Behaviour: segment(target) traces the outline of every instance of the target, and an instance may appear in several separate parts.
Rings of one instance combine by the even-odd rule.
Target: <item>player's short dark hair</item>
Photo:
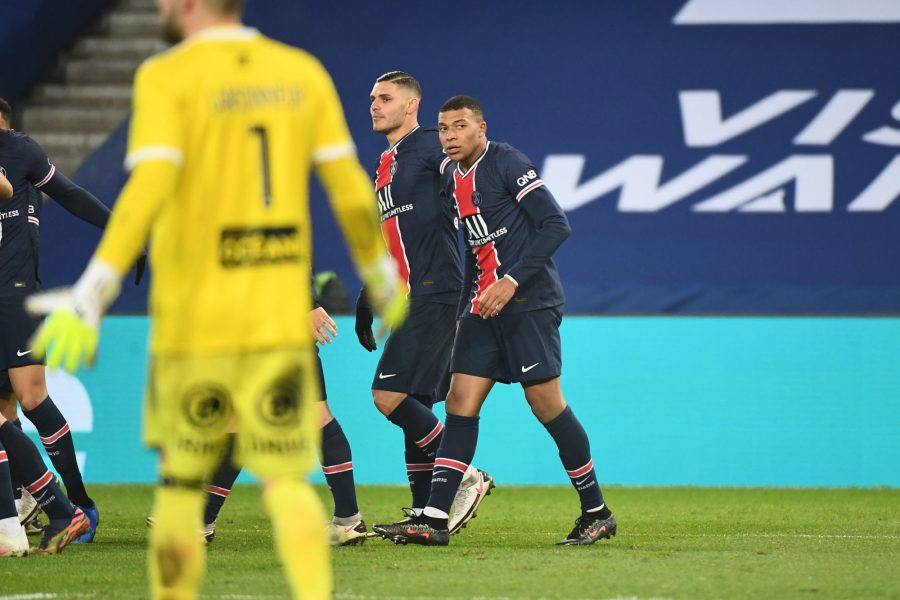
[[[439,111],[440,113],[456,110],[470,109],[476,117],[483,118],[483,111],[480,102],[476,99],[470,96],[462,95],[458,95],[450,98],[442,105]]]
[[[10,104],[4,99],[0,96],[0,117],[8,122],[11,122],[12,116],[12,108]]]
[[[376,83],[385,82],[391,82],[401,87],[405,87],[412,90],[417,98],[422,98],[422,93],[421,86],[417,80],[409,73],[397,70],[399,71],[390,71],[380,76],[376,79]]]

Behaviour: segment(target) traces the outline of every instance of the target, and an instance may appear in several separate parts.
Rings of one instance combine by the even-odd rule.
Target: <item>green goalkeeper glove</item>
[[[81,365],[93,363],[98,343],[100,321],[105,311],[118,294],[120,287],[120,276],[113,268],[94,258],[74,287],[34,294],[26,299],[26,309],[34,315],[48,315],[30,343],[36,357],[46,357],[48,366],[52,368],[61,368],[74,373]]]

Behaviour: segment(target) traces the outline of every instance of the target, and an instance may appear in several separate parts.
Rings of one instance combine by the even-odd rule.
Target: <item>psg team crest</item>
[[[475,207],[479,205],[481,200],[481,196],[479,192],[476,190],[472,192],[471,199],[472,203]]]
[[[392,178],[394,177],[398,169],[398,162],[395,160],[393,160],[390,167],[390,173]]]

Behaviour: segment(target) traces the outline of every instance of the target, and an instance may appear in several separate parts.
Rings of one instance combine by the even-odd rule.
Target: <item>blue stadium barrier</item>
[[[896,375],[896,360],[900,353],[900,318],[630,318],[567,317],[562,326],[564,349],[563,391],[591,436],[594,461],[602,482],[630,485],[775,486],[900,486],[900,436],[896,435],[900,417],[900,379]],[[106,319],[97,367],[73,377],[51,373],[51,394],[69,418],[89,482],[153,482],[155,475],[155,457],[140,445],[141,406],[146,378],[147,318],[113,317]],[[351,318],[338,316],[339,338],[321,351],[331,406],[349,437],[353,450],[357,483],[405,483],[402,436],[372,405],[369,388],[379,353],[367,353],[357,344]],[[476,464],[490,471],[501,484],[567,484],[550,437],[531,415],[518,386],[497,385],[484,408]]]
[[[54,60],[58,52],[68,47],[75,39],[79,31],[106,8],[113,4],[114,0],[6,0],[2,3],[2,17],[0,21],[0,74],[0,96],[12,103],[28,89]]]

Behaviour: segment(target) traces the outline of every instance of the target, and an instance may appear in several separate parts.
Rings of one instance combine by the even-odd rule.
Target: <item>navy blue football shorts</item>
[[[406,321],[388,337],[372,383],[372,389],[400,392],[422,400],[430,399],[431,403],[445,400],[449,382],[449,361],[456,329],[457,293],[429,296],[418,296],[410,298],[409,314]]]
[[[451,372],[487,378],[503,383],[522,382],[551,379],[561,375],[561,344],[559,330],[562,318],[561,306],[531,311],[502,313],[497,317],[485,320],[479,317],[461,319],[452,354]]]
[[[13,392],[12,386],[8,376],[8,371],[4,370],[0,372],[0,394],[9,394]]]
[[[44,364],[39,360],[35,360],[28,343],[41,322],[40,318],[33,317],[24,310],[24,300],[27,294],[0,296],[0,351],[0,370],[24,366]]]

